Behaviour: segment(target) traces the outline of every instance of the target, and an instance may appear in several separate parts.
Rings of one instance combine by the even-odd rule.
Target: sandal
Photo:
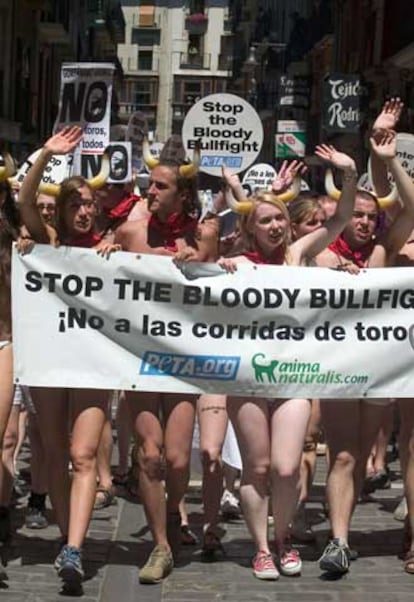
[[[97,487],[94,506],[94,510],[103,509],[117,503],[116,497],[112,488]]]
[[[181,525],[181,541],[182,545],[197,545],[198,541],[198,539],[194,532],[190,529],[189,525]]]
[[[402,554],[404,558],[410,553],[412,541],[411,527],[410,526],[409,516],[407,515],[404,521],[403,533],[402,550]]]
[[[409,550],[406,554],[404,558],[404,562],[403,567],[405,572],[409,574],[414,574],[414,550]]]

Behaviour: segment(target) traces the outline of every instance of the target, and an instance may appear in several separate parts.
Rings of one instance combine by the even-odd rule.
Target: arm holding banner
[[[386,164],[396,183],[399,194],[403,204],[403,208],[399,213],[382,241],[382,243],[387,253],[387,263],[392,265],[395,256],[405,243],[410,235],[414,227],[414,184],[409,175],[402,166],[396,155],[396,134],[392,131],[387,131],[383,133],[382,138],[378,141],[372,136],[370,142],[374,153]]]
[[[44,225],[37,207],[36,202],[37,191],[42,177],[43,172],[50,158],[55,154],[67,154],[73,150],[82,138],[82,130],[78,127],[67,127],[47,140],[43,147],[39,156],[28,172],[22,183],[18,198],[18,203],[21,216],[24,223],[33,238],[36,242],[48,244],[53,242],[53,229],[48,226]]]
[[[295,262],[300,266],[305,258],[312,258],[325,249],[342,231],[352,216],[356,192],[357,175],[356,166],[354,160],[346,154],[338,152],[333,146],[327,145],[320,145],[316,147],[315,154],[325,161],[332,163],[335,167],[343,172],[343,184],[341,196],[335,214],[320,228],[304,236],[296,241],[290,246],[290,250]]]

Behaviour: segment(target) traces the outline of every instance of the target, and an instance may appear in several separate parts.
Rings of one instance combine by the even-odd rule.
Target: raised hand
[[[246,194],[242,186],[238,176],[230,171],[229,169],[222,166],[222,177],[227,187],[228,187],[232,190],[233,194],[236,198],[240,199],[245,198]]]
[[[395,131],[391,130],[382,130],[381,135],[371,136],[370,141],[371,147],[374,153],[381,159],[385,161],[386,160],[394,158],[396,155],[396,135]]]
[[[373,132],[374,134],[382,130],[394,130],[399,120],[404,104],[400,99],[401,98],[396,97],[389,100],[385,102],[381,112],[377,117],[373,125]]]
[[[280,194],[286,191],[291,185],[296,175],[299,174],[303,175],[306,172],[307,168],[305,164],[301,161],[295,160],[289,163],[286,161],[283,162],[278,174],[275,178],[272,183],[272,191],[276,194]]]
[[[44,145],[44,149],[53,155],[62,155],[70,153],[79,143],[83,136],[82,130],[77,126],[67,126],[47,140]]]
[[[347,154],[337,151],[332,145],[322,144],[315,147],[315,154],[321,159],[328,162],[332,163],[333,166],[342,171],[351,171],[356,172],[356,168],[355,161],[350,157]]]

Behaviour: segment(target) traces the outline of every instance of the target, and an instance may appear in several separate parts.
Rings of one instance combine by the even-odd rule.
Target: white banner
[[[110,63],[84,63],[63,63],[61,71],[61,84],[58,115],[55,122],[54,131],[59,131],[65,125],[78,125],[83,128],[84,135],[80,145],[81,151],[87,153],[102,154],[110,140],[110,116],[114,65]]]
[[[301,268],[243,264],[235,274],[227,274],[215,264],[185,264],[181,270],[167,257],[119,252],[104,260],[92,250],[37,245],[32,253],[24,256],[13,253],[13,329],[16,382],[37,386],[84,387],[169,392],[209,392],[272,397],[413,397],[414,322],[413,268],[373,269],[356,276],[323,268]]]

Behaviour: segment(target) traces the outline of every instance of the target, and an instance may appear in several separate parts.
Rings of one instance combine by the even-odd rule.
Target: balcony
[[[195,13],[188,16],[185,21],[185,29],[188,31],[189,35],[203,35],[206,33],[208,26],[208,16],[203,13]]]
[[[188,52],[186,53],[180,53],[180,69],[206,70],[210,70],[211,58],[211,54],[207,53],[203,54],[199,53]]]

